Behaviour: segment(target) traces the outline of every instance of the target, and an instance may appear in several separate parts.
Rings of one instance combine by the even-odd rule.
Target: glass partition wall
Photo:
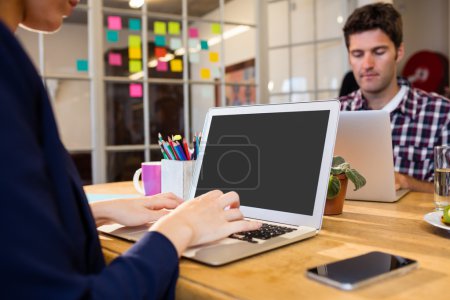
[[[179,134],[189,138],[196,132],[201,131],[207,109],[212,106],[239,105],[256,103],[258,82],[255,70],[258,64],[257,45],[258,28],[257,24],[260,0],[167,0],[163,1],[133,0],[82,0],[71,16],[67,18],[61,30],[51,35],[31,33],[19,28],[17,35],[27,50],[40,73],[49,92],[62,140],[75,162],[85,184],[129,180],[142,161],[158,160],[162,157],[156,139],[159,132],[164,136]]]

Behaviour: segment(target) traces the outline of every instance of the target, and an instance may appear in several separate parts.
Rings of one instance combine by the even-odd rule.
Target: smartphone
[[[382,252],[375,251],[362,255],[311,268],[307,270],[306,274],[310,278],[343,290],[351,290],[382,279],[392,276],[405,273],[413,269],[417,268],[418,264],[415,260]]]

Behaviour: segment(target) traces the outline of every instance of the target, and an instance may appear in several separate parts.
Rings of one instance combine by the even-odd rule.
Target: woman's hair
[[[392,4],[384,3],[375,3],[358,8],[348,18],[343,29],[347,49],[349,46],[349,38],[351,34],[362,32],[375,29],[380,29],[391,39],[397,50],[403,41],[402,24],[401,14],[394,8]]]

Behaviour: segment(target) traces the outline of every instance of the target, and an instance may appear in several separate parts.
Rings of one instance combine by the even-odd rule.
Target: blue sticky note
[[[201,46],[201,50],[207,50],[209,49],[208,42],[205,40],[201,40],[200,42]]]
[[[163,46],[163,48],[166,44],[166,40],[165,36],[161,36],[157,35],[155,37],[155,45],[158,46]]]
[[[88,61],[86,60],[81,60],[81,59],[76,61],[77,69],[78,72],[87,72],[88,70]]]
[[[97,201],[107,200],[118,199],[133,198],[142,197],[142,195],[138,194],[88,194],[86,195],[89,203],[91,203]]]
[[[107,30],[106,32],[106,36],[107,42],[114,43],[118,42],[119,38],[119,36],[118,31],[112,30]]]
[[[130,30],[139,31],[141,30],[141,20],[139,19],[134,18],[130,18],[129,21],[129,28]]]

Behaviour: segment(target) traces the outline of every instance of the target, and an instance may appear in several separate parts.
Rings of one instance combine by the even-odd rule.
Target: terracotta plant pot
[[[327,215],[334,215],[341,214],[343,210],[344,201],[345,199],[348,181],[348,178],[344,175],[346,174],[342,174],[335,176],[340,180],[341,188],[339,193],[335,198],[331,199],[327,198],[325,207],[325,211],[324,214]]]

